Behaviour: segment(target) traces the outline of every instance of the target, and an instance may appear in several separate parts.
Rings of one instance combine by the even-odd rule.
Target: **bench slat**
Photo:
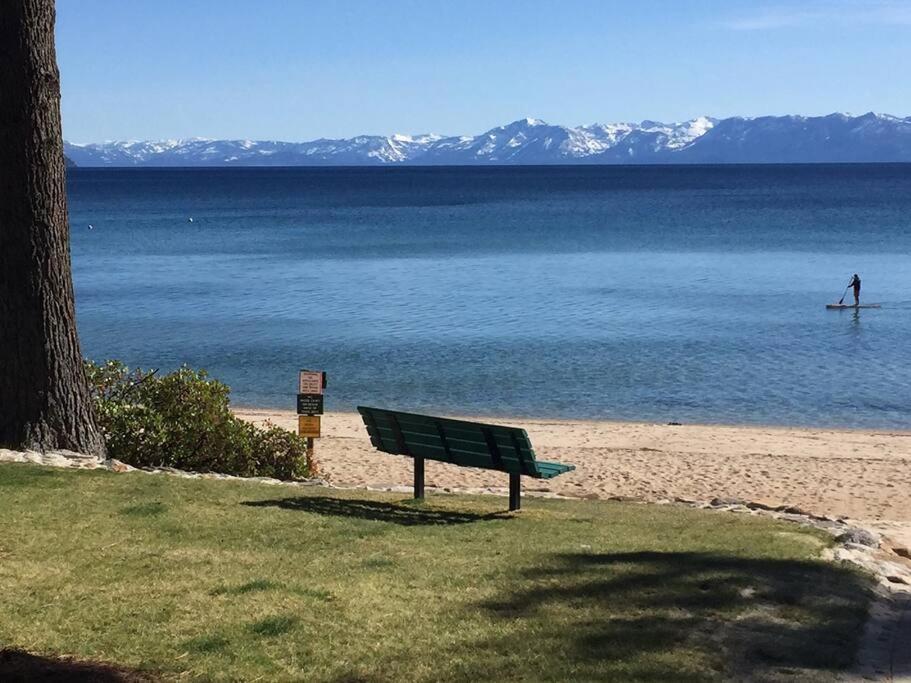
[[[449,447],[489,454],[489,444],[483,440],[471,440],[460,438],[455,438],[445,433],[445,440]],[[421,433],[403,429],[402,434],[408,444],[415,443],[438,444],[442,445],[443,440],[439,434]],[[512,442],[496,440],[498,449],[504,457],[515,457],[516,452],[521,453],[522,457],[530,457],[530,449],[524,448],[520,445],[518,451]],[[395,435],[394,430],[387,428],[378,428],[377,432],[382,439],[395,441]]]
[[[411,446],[411,455],[451,463],[462,466],[475,467],[485,469],[497,469],[508,472],[516,472],[535,477],[539,476],[536,472],[527,467],[523,467],[522,461],[514,458],[504,458],[499,467],[494,467],[488,454],[481,454],[452,448],[447,456],[441,445],[422,444]]]
[[[410,428],[414,431],[426,430],[431,432],[435,431],[437,424],[441,424],[448,435],[462,434],[466,436],[470,435],[483,438],[483,429],[488,429],[494,434],[503,439],[508,439],[511,432],[515,431],[520,432],[524,435],[524,429],[507,427],[499,425],[491,425],[479,423],[473,423],[445,418],[432,418],[407,414],[395,413],[396,418],[403,429]]]
[[[400,422],[401,431],[407,440],[412,440],[436,443],[441,441],[441,431],[445,436],[446,442],[453,445],[458,444],[464,447],[468,444],[476,444],[488,452],[489,444],[480,432],[474,435],[463,432],[453,433],[442,425],[435,426],[431,429],[416,428],[410,425],[404,425]],[[514,451],[517,444],[524,457],[530,456],[531,450],[528,446],[527,439],[519,435],[500,435],[493,436],[500,451]],[[395,442],[395,430],[393,426],[382,426],[377,428],[379,434],[383,439],[390,438]],[[369,424],[368,431],[372,431]]]
[[[492,460],[487,443],[467,441],[462,439],[447,439],[448,453],[439,436],[419,434],[403,430],[402,434],[411,453],[423,457],[476,467],[491,467]],[[499,446],[501,466],[493,462],[494,468],[506,471],[524,473],[536,477],[534,456],[526,449],[516,452],[512,444],[507,446]],[[383,442],[394,442],[395,438],[392,429],[379,428],[379,433]],[[406,455],[407,453],[399,449],[392,451],[381,448],[379,449]],[[425,451],[429,448],[434,451],[431,455]],[[467,459],[471,459],[472,463],[463,462]]]

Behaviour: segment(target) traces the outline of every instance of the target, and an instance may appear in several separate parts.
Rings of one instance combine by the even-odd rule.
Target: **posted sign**
[[[297,395],[297,414],[320,415],[324,412],[323,407],[323,394],[301,393]]]
[[[298,435],[307,439],[307,453],[311,466],[311,471],[316,471],[313,462],[313,439],[321,437],[321,416],[323,412],[323,395],[326,384],[326,373],[320,371],[300,370],[299,375],[297,401],[298,425]]]
[[[320,416],[308,415],[298,415],[298,433],[300,437],[315,438],[319,438],[320,434],[321,420]]]
[[[325,386],[325,372],[302,370],[299,373],[299,383],[298,394],[323,394]]]

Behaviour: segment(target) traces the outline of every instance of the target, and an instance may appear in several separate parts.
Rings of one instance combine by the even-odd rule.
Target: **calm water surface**
[[[327,407],[348,410],[360,403],[463,414],[911,428],[911,165],[841,166],[614,167],[138,170],[71,169],[69,191],[78,318],[85,354],[95,359],[119,358],[131,365],[169,369],[184,363],[204,368],[232,386],[234,404],[292,408],[298,367],[325,369],[329,374]],[[854,271],[862,274],[864,299],[882,303],[882,310],[826,311],[823,304],[837,300]]]

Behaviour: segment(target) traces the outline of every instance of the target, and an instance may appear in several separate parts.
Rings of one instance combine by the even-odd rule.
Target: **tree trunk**
[[[77,335],[70,258],[64,160],[60,113],[60,89],[54,42],[55,9],[53,0],[1,0],[0,5],[0,447],[42,450],[66,449],[100,456],[104,454],[104,440],[95,420]]]

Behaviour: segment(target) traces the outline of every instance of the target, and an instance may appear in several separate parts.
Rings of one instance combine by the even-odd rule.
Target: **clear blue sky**
[[[681,120],[704,114],[715,116],[876,111],[911,116],[911,0],[673,0],[644,2],[601,0],[128,0],[58,0],[57,45],[61,71],[65,138],[75,142],[203,136],[207,137],[297,140],[399,132],[475,133],[528,115],[565,125],[645,119]]]

